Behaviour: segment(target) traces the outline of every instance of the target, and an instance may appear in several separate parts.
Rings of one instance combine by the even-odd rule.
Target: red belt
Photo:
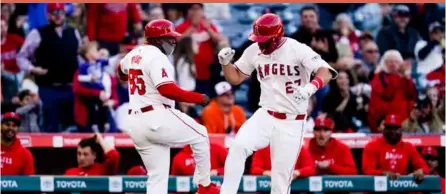
[[[287,115],[285,113],[281,113],[268,110],[267,112],[272,116],[278,119],[283,120],[287,119]],[[305,114],[298,114],[297,116],[296,114],[295,120],[304,120],[306,116]]]
[[[148,112],[154,110],[154,107],[151,105],[144,107],[139,110],[143,113]],[[166,108],[171,108],[171,106],[169,105],[164,104],[162,105]],[[133,110],[131,109],[129,109],[128,112],[128,114],[131,114]]]

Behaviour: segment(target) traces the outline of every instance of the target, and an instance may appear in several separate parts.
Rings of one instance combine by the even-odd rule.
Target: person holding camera
[[[120,158],[119,152],[114,148],[106,143],[102,136],[97,132],[93,137],[89,138],[82,139],[79,143],[77,147],[77,157],[78,167],[74,167],[67,170],[63,175],[76,176],[92,176],[109,175],[113,175],[117,174]]]

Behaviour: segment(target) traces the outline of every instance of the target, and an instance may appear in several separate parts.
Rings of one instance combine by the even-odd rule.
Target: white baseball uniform
[[[174,101],[164,97],[158,92],[157,87],[165,84],[174,82],[174,67],[169,61],[168,57],[164,54],[156,47],[149,45],[144,45],[134,49],[123,58],[121,62],[121,71],[127,73],[129,80],[129,92],[130,98],[129,102],[128,133],[141,157],[148,172],[147,194],[168,194],[168,183],[170,164],[170,147],[174,145],[181,145],[190,144],[193,151],[197,166],[194,176],[194,182],[206,186],[210,183],[210,164],[209,141],[206,128],[187,115],[173,108]]]
[[[304,125],[306,121],[306,112],[308,105],[308,100],[298,104],[294,98],[292,85],[295,84],[303,86],[311,81],[309,76],[320,67],[326,67],[332,69],[320,56],[309,47],[290,38],[284,38],[278,48],[271,55],[262,55],[257,43],[253,44],[244,51],[240,59],[233,64],[239,71],[248,77],[256,69],[261,88],[260,107],[241,127],[230,149],[227,157],[224,175],[224,180],[221,189],[221,194],[236,194],[243,174],[246,159],[255,151],[271,145],[271,151],[272,169],[271,174],[271,194],[285,194],[290,192],[289,188],[292,178],[295,162],[298,157],[303,141]]]

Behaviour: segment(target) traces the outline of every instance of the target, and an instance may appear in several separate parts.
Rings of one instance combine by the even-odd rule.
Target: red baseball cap
[[[143,176],[147,175],[147,172],[143,166],[139,165],[137,166],[135,166],[130,169],[127,171],[127,175],[132,176],[140,176],[144,175]]]
[[[314,125],[315,130],[317,128],[326,128],[332,130],[334,129],[334,124],[333,120],[332,120],[329,118],[324,116],[320,116],[318,117],[317,117],[315,121],[315,127]]]
[[[14,121],[18,123],[22,122],[21,121],[20,115],[14,112],[8,112],[4,114],[3,113],[1,120],[2,118],[2,123],[10,120]]]
[[[438,157],[438,153],[436,149],[434,147],[430,146],[426,147],[423,147],[422,152],[421,150],[421,155],[425,156],[426,155],[431,156]]]
[[[65,7],[63,3],[48,3],[47,6],[47,12],[52,13],[50,12],[59,11],[65,11]]]
[[[386,116],[384,120],[384,125],[388,126],[392,126],[401,127],[403,120],[400,116],[394,114],[390,114]]]

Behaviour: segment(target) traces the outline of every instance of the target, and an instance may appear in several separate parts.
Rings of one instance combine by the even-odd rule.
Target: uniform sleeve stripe
[[[174,81],[164,81],[166,82],[162,82],[155,86],[155,88],[157,88],[163,85],[167,84],[174,83]]]
[[[239,68],[236,64],[232,65],[235,67],[237,71],[238,71],[246,76],[248,76],[249,78],[250,75],[246,73],[245,73],[239,69]]]

